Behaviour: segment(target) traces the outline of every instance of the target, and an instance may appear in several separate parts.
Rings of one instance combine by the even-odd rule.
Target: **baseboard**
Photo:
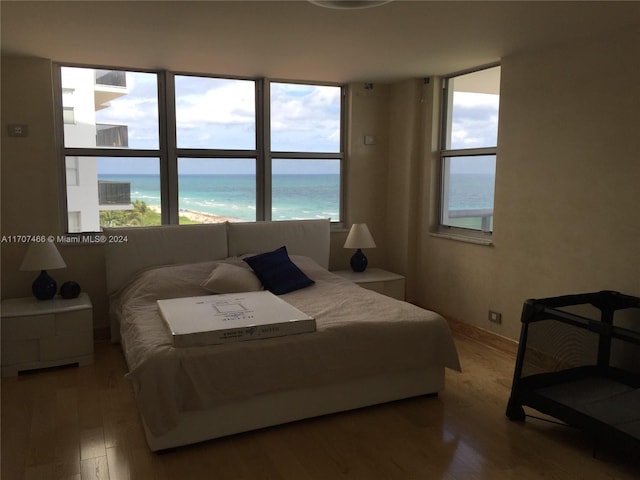
[[[451,318],[446,318],[454,335],[458,335],[478,342],[492,349],[515,356],[518,349],[518,342],[512,339],[500,335],[470,324]]]

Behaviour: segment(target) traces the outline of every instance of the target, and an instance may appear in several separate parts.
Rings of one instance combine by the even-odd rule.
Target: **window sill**
[[[330,233],[344,233],[349,232],[349,229],[345,227],[343,223],[341,222],[330,223]]]
[[[486,246],[493,246],[493,242],[492,238],[484,234],[480,233],[476,235],[472,233],[463,233],[444,231],[433,231],[428,234],[433,237],[446,239]]]

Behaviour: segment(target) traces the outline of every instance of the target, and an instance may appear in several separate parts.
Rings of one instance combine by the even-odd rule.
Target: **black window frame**
[[[54,95],[54,105],[56,116],[56,141],[59,146],[60,223],[63,231],[69,233],[65,160],[67,156],[84,157],[159,158],[161,205],[161,225],[179,225],[178,186],[178,159],[183,158],[256,158],[256,221],[272,221],[271,174],[273,160],[286,159],[304,160],[327,159],[338,160],[340,164],[339,219],[331,219],[331,225],[338,228],[343,224],[345,208],[345,181],[346,107],[346,85],[338,83],[257,78],[130,68],[54,62],[53,67]],[[149,73],[157,75],[158,89],[159,144],[157,149],[149,149],[104,147],[86,148],[66,147],[64,142],[63,95],[61,70],[64,66],[100,70]],[[219,149],[178,148],[176,143],[175,76],[190,76],[225,79],[236,79],[252,81],[255,85],[256,139],[254,150]],[[339,152],[316,152],[300,151],[292,152],[270,151],[270,84],[275,82],[340,87],[340,131]],[[83,231],[82,234],[95,232]]]

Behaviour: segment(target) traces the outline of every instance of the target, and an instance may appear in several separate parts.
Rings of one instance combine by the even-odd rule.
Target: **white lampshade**
[[[366,224],[362,223],[357,223],[352,225],[344,246],[344,248],[375,248],[376,245],[372,236]]]
[[[34,242],[30,243],[20,268],[23,271],[35,271],[57,269],[67,267],[54,242]]]

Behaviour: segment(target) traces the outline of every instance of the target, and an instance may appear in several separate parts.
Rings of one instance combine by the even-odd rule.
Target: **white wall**
[[[455,318],[516,339],[519,333],[522,302],[526,299],[609,289],[640,296],[640,99],[637,89],[640,84],[640,32],[632,31],[613,36],[523,53],[503,59],[493,245],[488,247],[429,236],[429,227],[423,228],[415,255],[419,262],[417,303]],[[432,226],[435,222],[433,205],[437,198],[437,186],[423,174],[423,199],[430,203]],[[438,158],[432,154],[434,144],[428,133],[425,142],[425,161],[434,173]],[[488,322],[487,315],[489,308],[503,313],[502,326]],[[426,105],[424,114],[427,119],[433,112]]]

